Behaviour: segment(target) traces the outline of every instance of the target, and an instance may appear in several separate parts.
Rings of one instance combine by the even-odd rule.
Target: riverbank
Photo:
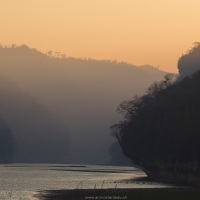
[[[200,198],[200,188],[154,188],[152,189],[148,188],[142,189],[84,189],[64,190],[42,191],[39,192],[35,197],[36,197],[40,200],[114,200],[112,199],[119,200],[199,200]]]

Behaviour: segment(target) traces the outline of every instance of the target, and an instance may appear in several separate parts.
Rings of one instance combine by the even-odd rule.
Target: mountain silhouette
[[[123,100],[128,99],[137,94],[140,95],[144,93],[147,88],[152,82],[161,80],[166,73],[158,69],[151,66],[145,66],[139,67],[125,63],[119,63],[115,61],[71,58],[58,55],[51,52],[47,54],[42,53],[35,49],[28,48],[25,44],[17,47],[0,47],[0,71],[2,75],[15,82],[23,90],[30,94],[38,103],[46,108],[60,121],[65,125],[69,132],[69,141],[68,161],[74,163],[106,163],[109,159],[109,149],[114,140],[109,133],[109,126],[121,118],[116,112],[117,105]]]

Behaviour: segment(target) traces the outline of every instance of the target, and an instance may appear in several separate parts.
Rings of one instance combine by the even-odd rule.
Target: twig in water
[[[9,193],[8,191],[9,198],[10,196],[10,200],[12,199],[12,189]]]
[[[105,180],[103,180],[101,188],[102,190]]]
[[[80,184],[81,188],[82,190],[83,183],[81,182],[79,182],[76,188],[77,190]]]

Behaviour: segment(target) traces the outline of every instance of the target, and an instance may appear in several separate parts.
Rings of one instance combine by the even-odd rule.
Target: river
[[[67,189],[82,189],[105,188],[155,188],[174,187],[170,185],[147,181],[145,179],[146,175],[140,170],[134,167],[116,166],[92,165],[84,165],[62,164],[10,164],[8,165],[0,165],[0,200],[34,200],[37,199],[32,196],[39,191],[44,190]]]

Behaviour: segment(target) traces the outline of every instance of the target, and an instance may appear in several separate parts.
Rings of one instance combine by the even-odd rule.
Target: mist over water
[[[163,78],[164,72],[150,66],[144,66],[138,67],[124,63],[120,63],[109,61],[83,60],[83,59],[66,58],[58,56],[47,55],[23,45],[19,47],[0,48],[0,66],[1,76],[5,77],[8,81],[14,84],[8,84],[9,97],[5,86],[4,90],[6,94],[1,95],[5,100],[2,104],[0,113],[7,121],[12,130],[18,144],[18,149],[26,149],[28,145],[33,153],[29,160],[23,156],[16,158],[15,162],[53,162],[58,162],[79,163],[105,163],[109,161],[110,157],[108,151],[114,140],[110,135],[109,127],[115,122],[119,120],[120,116],[116,112],[116,107],[122,101],[130,98],[136,94],[141,95],[146,89],[150,83]],[[39,156],[40,151],[38,147],[49,142],[49,147],[45,147],[47,153],[52,149],[51,142],[54,143],[53,151],[60,149],[59,154],[63,150],[63,158],[55,159],[30,159]],[[31,144],[32,141],[38,141],[39,146]],[[37,156],[33,156],[35,150]]]
[[[68,134],[67,130],[52,114],[29,95],[18,87],[13,83],[3,78],[0,78],[0,116],[4,119],[6,124],[10,128],[10,133],[9,133],[12,137],[12,147],[8,142],[8,137],[1,138],[1,141],[6,147],[5,151],[1,151],[1,155],[12,150],[12,157],[7,162],[24,162],[28,163],[38,162],[42,163],[67,162],[66,158],[68,145]],[[2,155],[1,158],[1,164],[7,161],[2,161]],[[1,135],[5,131],[1,130]]]

